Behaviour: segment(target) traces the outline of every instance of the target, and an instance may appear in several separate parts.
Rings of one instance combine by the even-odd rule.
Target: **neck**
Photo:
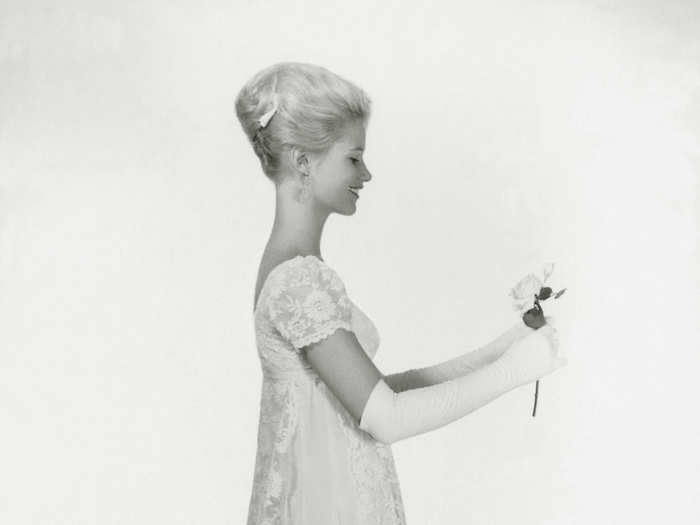
[[[280,187],[277,191],[275,216],[269,244],[283,251],[292,251],[304,255],[315,255],[322,259],[320,247],[323,228],[330,212],[318,209],[310,199],[304,203],[297,202],[293,196],[293,191]]]

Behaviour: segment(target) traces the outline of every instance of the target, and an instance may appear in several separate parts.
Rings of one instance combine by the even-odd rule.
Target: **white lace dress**
[[[338,274],[322,260],[312,255],[297,256],[281,263],[272,269],[262,286],[254,312],[256,342],[262,369],[262,385],[254,476],[247,525],[404,525],[405,519],[399,483],[390,446],[377,441],[369,434],[363,431],[310,365],[300,348],[328,336],[341,327],[353,332],[368,356],[373,359],[379,346],[379,335],[373,323],[349,298]]]

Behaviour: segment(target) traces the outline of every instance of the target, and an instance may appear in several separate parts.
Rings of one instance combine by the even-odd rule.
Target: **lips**
[[[359,191],[355,188],[349,187],[349,191],[358,197],[359,197]]]

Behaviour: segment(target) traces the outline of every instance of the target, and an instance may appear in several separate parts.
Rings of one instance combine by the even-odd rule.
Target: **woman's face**
[[[312,163],[311,189],[316,204],[324,208],[328,213],[335,212],[345,215],[354,213],[359,195],[363,190],[351,190],[350,187],[358,188],[371,179],[371,175],[363,159],[363,153],[365,146],[365,129],[361,122],[353,122],[347,126],[343,137],[335,143],[323,158],[316,157]]]

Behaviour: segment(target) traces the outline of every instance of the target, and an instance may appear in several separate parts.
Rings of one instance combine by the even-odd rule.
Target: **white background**
[[[352,216],[333,215],[326,224],[321,253],[342,277],[351,296],[374,321],[383,337],[376,364],[386,373],[437,363],[484,343],[517,320],[506,295],[515,281],[553,261],[552,286],[568,290],[560,300],[543,302],[546,314],[555,316],[569,366],[542,380],[537,418],[531,418],[534,384],[519,388],[456,423],[393,445],[409,524],[543,524],[696,523],[700,522],[699,342],[698,176],[700,169],[700,5],[693,1],[497,2],[285,1],[233,2],[2,2],[0,21],[0,523],[9,524],[244,524],[254,465],[261,376],[252,323],[253,291],[259,260],[273,221],[274,193],[235,118],[234,97],[251,74],[277,61],[292,60],[321,64],[366,88],[374,103],[365,159],[373,173]]]

